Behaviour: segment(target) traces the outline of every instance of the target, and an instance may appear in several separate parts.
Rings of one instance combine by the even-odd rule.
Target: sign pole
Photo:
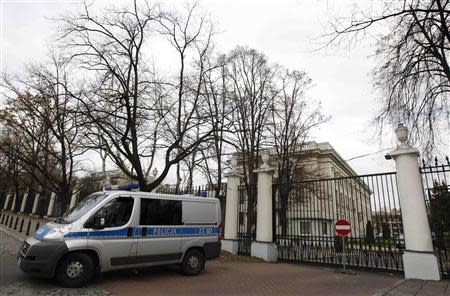
[[[335,231],[341,236],[342,240],[342,256],[343,272],[345,272],[346,267],[346,263],[345,262],[347,258],[345,247],[345,239],[347,236],[351,231],[351,225],[348,221],[344,220],[337,220],[335,224]]]
[[[345,236],[342,236],[343,242],[342,241],[343,251],[343,269],[345,272],[345,261],[346,257],[345,246]]]

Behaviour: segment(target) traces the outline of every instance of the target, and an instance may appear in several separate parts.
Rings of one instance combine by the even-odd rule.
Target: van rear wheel
[[[89,255],[82,253],[71,253],[62,259],[59,263],[57,267],[56,274],[56,278],[59,283],[63,286],[71,288],[75,288],[80,287],[84,285],[90,281],[93,277],[95,273],[95,265],[92,259]]]
[[[182,270],[183,274],[188,275],[197,275],[203,270],[205,262],[204,256],[202,252],[198,250],[194,249],[193,250],[189,250],[185,255],[183,259],[182,266]]]

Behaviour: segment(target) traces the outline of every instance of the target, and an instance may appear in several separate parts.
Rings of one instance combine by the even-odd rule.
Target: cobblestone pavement
[[[328,268],[279,263],[275,264],[233,261],[229,262],[222,262],[215,260],[207,263],[204,271],[200,275],[191,277],[182,275],[175,269],[166,268],[142,270],[133,275],[117,272],[105,274],[99,286],[119,296],[124,295],[130,295],[131,290],[133,296],[156,295],[193,295],[197,296],[204,295],[302,295],[308,296],[313,295],[333,296],[340,295],[373,295],[380,292],[402,280],[401,276],[377,273],[357,272],[356,275],[337,273],[334,269]]]
[[[22,273],[19,269],[16,262],[16,255],[21,243],[20,241],[9,235],[5,234],[4,229],[0,229],[0,296],[11,295],[30,296],[34,295],[57,296],[97,296],[112,295],[112,294],[102,289],[97,287],[95,281],[92,287],[76,289],[70,289],[62,288],[52,281],[33,278]]]
[[[18,240],[14,239],[7,235],[2,231],[0,231],[0,256],[15,256],[21,244]]]
[[[0,287],[0,295],[10,295],[33,296],[37,295],[40,296],[96,296],[113,295],[101,289],[95,288],[84,288],[72,289],[60,288],[51,284],[47,284],[40,282],[27,281],[29,282],[19,282]]]
[[[413,280],[405,280],[389,289],[378,295],[389,296],[404,296],[408,295],[423,296],[450,296],[450,280],[444,280],[437,282],[433,281]]]

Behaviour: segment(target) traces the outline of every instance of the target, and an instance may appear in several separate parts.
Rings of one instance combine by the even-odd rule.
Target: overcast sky
[[[370,79],[370,72],[376,64],[372,57],[375,45],[370,39],[364,40],[353,49],[343,49],[335,47],[317,51],[316,38],[325,33],[331,15],[350,15],[352,1],[348,0],[290,0],[282,1],[204,0],[199,2],[203,8],[207,10],[221,32],[216,38],[217,48],[224,53],[238,45],[246,45],[265,53],[270,61],[279,63],[291,69],[305,70],[312,79],[314,86],[308,95],[321,101],[324,113],[331,116],[331,120],[314,133],[313,140],[329,142],[345,160],[395,146],[392,134],[388,135],[381,146],[370,123],[376,112],[378,94],[373,90]],[[75,10],[81,8],[81,3],[77,1],[9,1],[1,0],[1,50],[2,72],[19,72],[24,63],[38,61],[45,56],[55,25],[49,18],[56,17],[68,10]],[[385,160],[383,156],[387,151],[382,152],[350,161],[349,164],[359,173],[372,173],[393,170],[395,162]],[[177,0],[178,5],[185,3]]]

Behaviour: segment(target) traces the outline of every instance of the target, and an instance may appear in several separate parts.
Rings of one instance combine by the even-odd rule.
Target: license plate
[[[18,261],[19,262],[17,262],[19,267],[21,267],[21,264],[22,260],[19,256]]]

